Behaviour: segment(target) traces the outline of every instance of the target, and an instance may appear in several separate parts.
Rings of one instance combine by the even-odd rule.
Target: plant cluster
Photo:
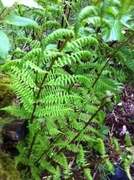
[[[63,1],[50,0],[49,2],[38,0],[34,9],[30,5],[14,4],[12,7],[3,9],[0,13],[2,18],[0,20],[2,25],[0,33],[0,39],[5,42],[4,47],[0,47],[1,66],[0,67],[1,72],[8,74],[11,80],[11,88],[20,100],[20,104],[9,106],[2,109],[15,116],[28,121],[29,134],[25,140],[17,146],[20,154],[16,159],[16,163],[21,167],[25,179],[34,179],[38,180],[43,175],[48,179],[71,179],[79,177],[85,178],[91,180],[93,177],[92,167],[99,164],[103,164],[111,172],[113,172],[113,166],[110,161],[109,148],[106,142],[110,141],[113,146],[113,156],[117,154],[121,154],[124,161],[126,170],[130,179],[129,167],[132,162],[120,149],[119,145],[116,139],[108,140],[106,136],[109,129],[104,123],[107,108],[111,109],[113,105],[119,101],[119,93],[121,93],[126,76],[124,69],[134,71],[134,66],[132,44],[132,40],[134,36],[133,29],[132,18],[129,11],[133,2],[129,0],[110,1],[110,0],[88,2],[71,0]],[[126,142],[127,150],[132,156],[132,144],[128,134],[126,134]],[[9,49],[9,38],[11,43],[10,52]]]

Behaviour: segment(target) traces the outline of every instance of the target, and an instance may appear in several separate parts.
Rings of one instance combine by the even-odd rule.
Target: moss
[[[21,180],[21,177],[19,171],[15,168],[15,164],[13,160],[7,155],[3,153],[0,151],[0,180]]]
[[[1,130],[2,132],[2,127],[6,124],[12,121],[13,119],[14,118],[8,115],[7,117],[0,117],[0,144],[2,141],[2,135]]]
[[[10,86],[11,82],[9,77],[3,74],[0,74],[0,108],[2,108],[6,106],[10,105],[14,97],[14,94],[10,88]],[[4,113],[4,112],[0,110],[0,115],[1,117]]]

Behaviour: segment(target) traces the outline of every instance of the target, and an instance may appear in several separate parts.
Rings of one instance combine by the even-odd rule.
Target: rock
[[[28,133],[28,129],[27,128],[28,122],[25,120],[15,120],[10,123],[5,125],[4,127],[3,125],[2,132],[3,142],[1,146],[4,151],[9,154],[13,157],[19,154],[18,150],[17,150],[16,146],[20,140],[21,141],[24,140]]]
[[[26,121],[22,120],[14,120],[16,121],[12,121],[10,124],[6,124],[2,129],[2,135],[4,140],[9,141],[19,141],[23,140],[26,136],[28,131],[27,128],[28,122],[25,120]]]
[[[112,180],[129,180],[127,176],[125,171],[120,167],[116,165],[115,168],[114,175],[111,175],[109,179]]]

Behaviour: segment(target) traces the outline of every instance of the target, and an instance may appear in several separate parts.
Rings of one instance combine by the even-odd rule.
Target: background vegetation
[[[121,155],[129,178],[131,179],[129,171],[130,164],[133,163],[133,148],[128,132],[126,135],[126,147],[122,151],[116,138],[107,139],[107,134],[109,129],[104,123],[107,110],[111,110],[114,105],[119,102],[119,95],[122,91],[124,82],[129,81],[133,82],[134,70],[134,58],[133,39],[134,35],[133,12],[134,0],[119,0],[113,1],[109,0],[85,1],[74,0],[62,1],[51,0],[47,1],[42,0],[25,2],[26,1],[19,1],[8,7],[5,0],[1,2],[0,19],[1,28],[0,31],[0,67],[1,75],[9,79],[8,83],[1,83],[0,86],[10,89],[19,99],[19,103],[1,108],[15,117],[28,121],[28,125],[29,133],[25,141],[19,143],[18,148],[20,155],[15,158],[16,166],[20,168],[24,179],[39,179],[44,176],[48,179],[77,179],[77,177],[84,179],[94,179],[94,171],[104,172],[100,174],[100,179],[106,179],[107,173],[106,169],[112,173],[114,169],[110,159],[109,150],[114,154]],[[128,151],[130,156],[127,156]]]

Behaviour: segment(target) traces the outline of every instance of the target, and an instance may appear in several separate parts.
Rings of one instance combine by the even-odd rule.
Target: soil
[[[132,144],[134,144],[134,85],[127,85],[125,86],[124,87],[123,92],[120,96],[120,102],[116,105],[112,111],[112,112],[107,113],[107,116],[105,122],[110,128],[109,135],[111,137],[115,137],[117,138],[121,148],[125,149],[125,136],[126,132],[128,132],[131,138]],[[134,178],[134,163],[132,164],[131,165],[131,174],[133,180]],[[113,161],[116,163],[118,161],[116,156],[116,158]]]

